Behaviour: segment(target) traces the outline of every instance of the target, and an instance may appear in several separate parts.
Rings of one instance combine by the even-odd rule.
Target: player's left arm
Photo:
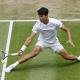
[[[72,36],[70,31],[68,27],[67,29],[67,27],[63,25],[64,26],[60,28],[67,33],[68,39],[67,43],[70,43],[74,48],[75,46],[72,40]]]

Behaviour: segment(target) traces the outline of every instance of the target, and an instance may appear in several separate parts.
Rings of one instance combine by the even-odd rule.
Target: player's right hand
[[[20,50],[16,53],[18,53],[18,56],[22,56],[23,55],[23,51]]]

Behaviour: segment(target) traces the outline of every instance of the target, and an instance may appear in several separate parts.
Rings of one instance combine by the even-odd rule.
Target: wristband
[[[22,51],[26,51],[24,50],[28,47],[25,45],[23,45],[20,50]]]

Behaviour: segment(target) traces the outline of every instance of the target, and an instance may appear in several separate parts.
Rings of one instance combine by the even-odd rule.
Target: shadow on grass
[[[21,71],[30,70],[34,69],[32,70],[37,69],[43,69],[41,68],[45,69],[54,68],[58,68],[62,67],[60,68],[68,67],[72,66],[76,64],[79,64],[80,62],[76,61],[77,62],[69,62],[65,63],[67,62],[63,63],[47,63],[49,64],[44,63],[40,64],[42,63],[38,64],[40,63],[36,64],[31,64],[21,65],[14,69],[14,71]]]

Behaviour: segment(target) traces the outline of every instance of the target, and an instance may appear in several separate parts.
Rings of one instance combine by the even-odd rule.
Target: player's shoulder
[[[38,26],[40,23],[39,19],[38,21],[37,19],[34,25],[34,26]]]
[[[33,27],[38,28],[39,28],[41,24],[40,20],[37,20],[34,25]]]
[[[36,23],[41,23],[40,20],[37,20]]]
[[[52,23],[59,23],[62,22],[58,19],[53,18],[49,18],[49,21]]]

